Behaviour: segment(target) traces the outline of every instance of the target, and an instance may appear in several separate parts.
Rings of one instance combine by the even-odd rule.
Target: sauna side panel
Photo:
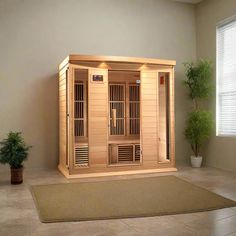
[[[108,70],[104,69],[89,69],[88,88],[88,116],[89,144],[89,166],[91,170],[97,167],[102,167],[106,168],[107,164],[108,156],[108,149],[107,145],[108,137]],[[103,82],[97,82],[92,80],[93,75],[103,75]]]
[[[68,69],[68,63],[64,63],[62,68],[62,66],[58,67],[60,68],[59,73],[59,162],[60,168],[61,168],[65,171],[67,171],[67,164],[68,166],[67,157],[67,147],[68,149],[67,142],[67,89]]]
[[[144,167],[151,166],[149,165],[157,166],[158,148],[158,129],[157,125],[158,109],[158,100],[157,95],[158,91],[157,84],[157,71],[141,71],[141,144],[143,164]]]

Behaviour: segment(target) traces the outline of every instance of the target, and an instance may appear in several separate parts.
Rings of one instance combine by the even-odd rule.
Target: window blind
[[[221,136],[232,136],[236,135],[236,20],[235,20],[221,26],[217,27],[217,83],[216,96],[217,94],[216,111],[217,135]]]

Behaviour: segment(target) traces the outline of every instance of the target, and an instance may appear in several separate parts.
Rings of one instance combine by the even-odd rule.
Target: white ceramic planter
[[[198,157],[194,156],[191,156],[191,163],[192,167],[197,168],[201,167],[202,161],[202,156],[196,156]]]

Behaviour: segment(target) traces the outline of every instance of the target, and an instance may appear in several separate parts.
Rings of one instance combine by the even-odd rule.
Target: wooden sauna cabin
[[[97,176],[116,175],[157,172],[176,171],[175,164],[174,107],[174,71],[175,61],[169,60],[142,58],[103,56],[70,55],[59,66],[59,139],[60,150],[59,169],[66,177],[71,178]]]

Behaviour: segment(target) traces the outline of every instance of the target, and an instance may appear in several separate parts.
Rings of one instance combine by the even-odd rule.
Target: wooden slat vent
[[[110,164],[126,164],[139,163],[140,161],[141,154],[140,151],[140,144],[113,144],[109,145],[109,156]]]
[[[76,146],[75,149],[75,166],[84,167],[85,167],[89,165],[88,150],[88,145],[82,145],[80,146]]]
[[[119,163],[126,162],[132,162],[133,160],[133,145],[119,145],[118,148],[118,161]]]

